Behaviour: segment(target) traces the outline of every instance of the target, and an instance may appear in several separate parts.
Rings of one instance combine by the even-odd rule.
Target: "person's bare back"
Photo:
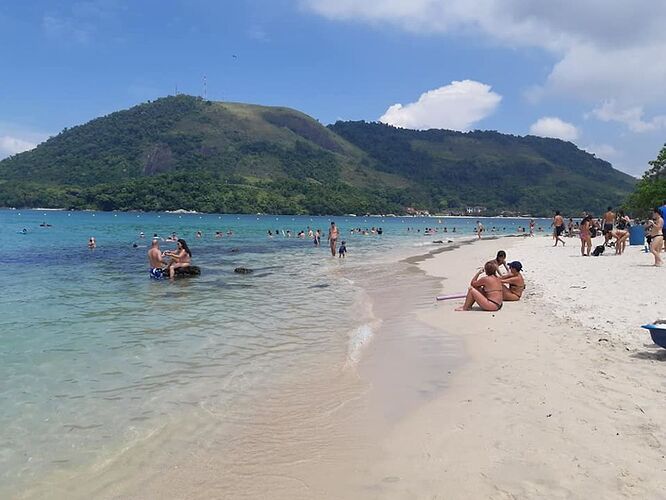
[[[148,257],[151,269],[160,268],[163,266],[162,256],[161,252],[159,248],[159,244],[157,240],[153,240],[151,247],[148,252]]]

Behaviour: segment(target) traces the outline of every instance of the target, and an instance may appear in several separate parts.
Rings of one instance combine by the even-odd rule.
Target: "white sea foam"
[[[362,357],[362,354],[366,347],[372,340],[374,338],[375,332],[381,322],[379,321],[373,321],[373,322],[363,324],[351,332],[348,344],[347,359],[347,366],[356,366]]]

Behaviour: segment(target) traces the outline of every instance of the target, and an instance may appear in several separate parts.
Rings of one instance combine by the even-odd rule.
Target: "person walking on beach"
[[[655,207],[652,216],[652,223],[649,227],[650,245],[650,252],[654,255],[654,266],[660,267],[663,263],[660,254],[663,244],[664,236],[663,232],[664,226],[664,220],[658,207]]]
[[[556,244],[560,241],[564,247],[566,242],[560,237],[563,233],[565,228],[564,223],[564,218],[560,215],[560,211],[556,211],[553,220],[552,224],[554,228],[553,237],[555,241],[554,247],[558,245]]]
[[[616,214],[612,211],[612,207],[608,207],[607,211],[603,217],[603,223],[602,232],[604,236],[604,245],[608,245],[613,236],[614,222],[615,222]]]
[[[580,225],[581,252],[581,256],[589,256],[591,251],[592,244],[591,231],[590,227],[592,219],[592,216],[588,215],[582,221]]]
[[[534,237],[535,222],[534,219],[532,219],[530,220],[529,229],[529,235],[530,237]]]
[[[503,286],[500,280],[495,274],[497,270],[496,265],[491,262],[487,262],[482,270],[479,270],[472,279],[463,306],[455,309],[457,311],[470,311],[475,302],[485,311],[495,312],[501,310],[503,303]],[[480,278],[480,275],[485,272],[486,276]]]
[[[485,229],[483,225],[480,221],[477,221],[477,236],[479,240],[482,238],[482,233],[483,233]]]
[[[329,242],[330,246],[331,253],[333,257],[336,257],[337,249],[337,242],[339,235],[339,231],[335,223],[336,222],[331,222],[327,238]]]

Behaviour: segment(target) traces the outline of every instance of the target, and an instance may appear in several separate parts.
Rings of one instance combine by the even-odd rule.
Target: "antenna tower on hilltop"
[[[203,77],[203,97],[205,101],[207,98],[207,79],[205,74]]]

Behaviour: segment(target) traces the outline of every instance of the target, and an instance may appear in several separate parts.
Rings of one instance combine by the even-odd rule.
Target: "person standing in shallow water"
[[[164,272],[162,268],[166,263],[162,259],[162,255],[161,251],[159,247],[159,242],[157,238],[152,239],[151,247],[148,252],[148,257],[150,268],[150,276],[154,279],[160,279],[164,277]]]
[[[337,242],[339,235],[339,231],[335,223],[336,222],[331,222],[328,234],[328,239],[330,246],[331,253],[333,257],[336,257],[337,251]]]
[[[477,221],[477,235],[478,239],[481,239],[482,237],[482,233],[483,233],[485,228],[484,228],[483,224],[479,221]]]

